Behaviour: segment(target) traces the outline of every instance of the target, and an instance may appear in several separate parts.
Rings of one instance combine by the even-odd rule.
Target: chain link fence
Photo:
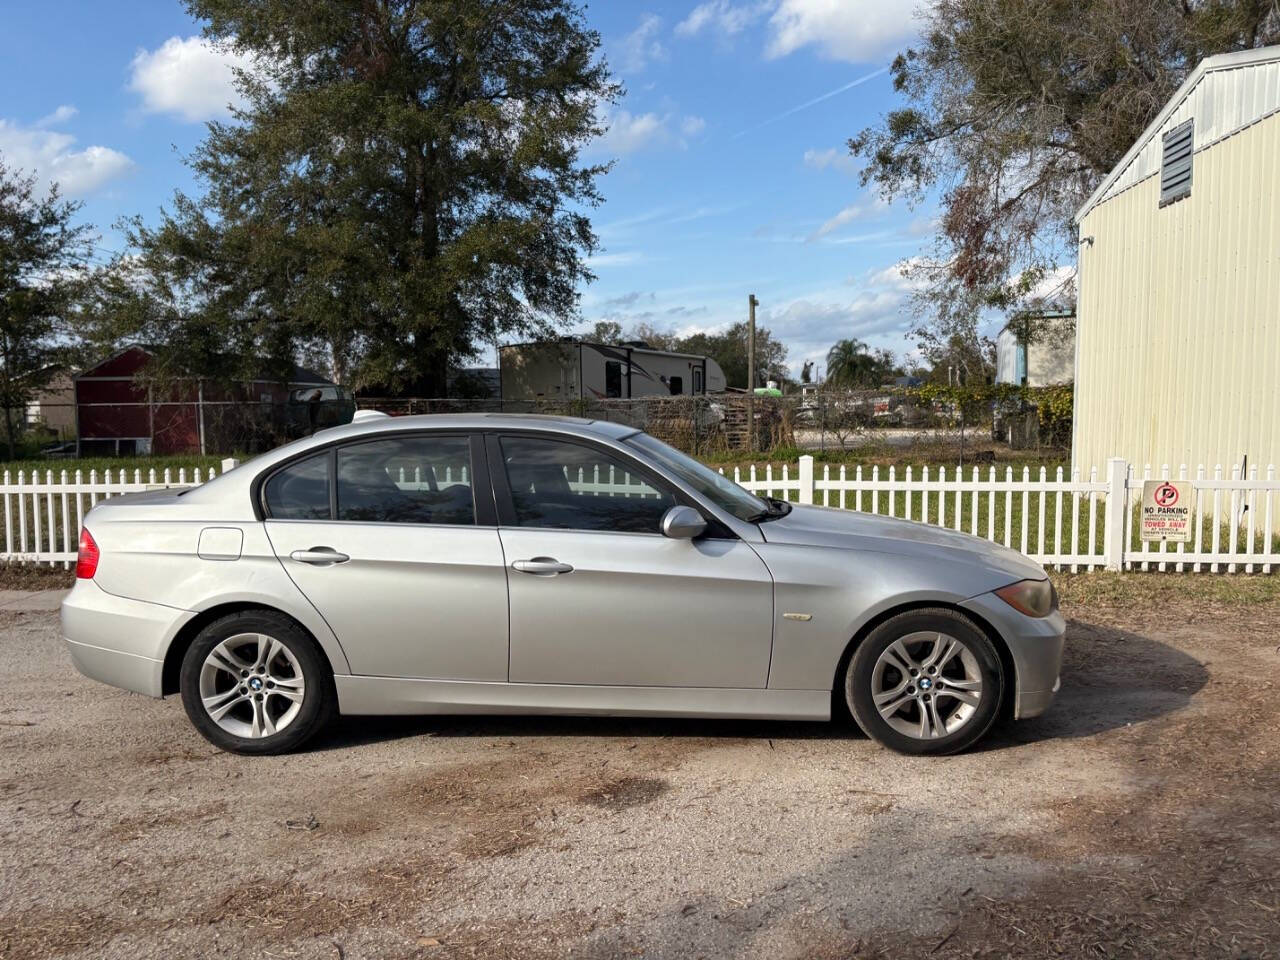
[[[616,422],[639,428],[693,455],[705,457],[774,452],[850,452],[873,458],[982,458],[996,448],[1045,452],[1063,452],[1069,444],[1070,420],[1042,423],[1036,404],[1022,396],[927,399],[913,390],[865,390],[861,391],[816,391],[773,397],[731,393],[701,396],[661,396],[626,399],[541,399],[533,401],[363,397],[355,401],[273,402],[220,401],[151,403],[44,404],[34,410],[13,412],[20,425],[18,456],[49,457],[256,453],[350,419],[355,407],[379,410],[394,416],[458,413],[550,414]]]
[[[956,456],[968,448],[978,454],[1000,444],[1019,450],[1062,451],[1070,444],[1070,422],[1055,422],[1052,429],[1043,429],[1035,403],[1013,399],[926,400],[910,390],[818,391],[775,397],[739,394],[621,399],[541,399],[536,401],[360,398],[359,407],[379,410],[394,416],[478,412],[563,415],[622,423],[641,429],[693,455],[800,450],[810,452],[858,452],[873,456]]]
[[[32,404],[25,410],[10,413],[15,427],[15,456],[56,458],[188,454],[259,453],[324,428],[349,422],[357,406],[349,399],[288,400],[266,399],[259,401],[229,400],[138,401]]]

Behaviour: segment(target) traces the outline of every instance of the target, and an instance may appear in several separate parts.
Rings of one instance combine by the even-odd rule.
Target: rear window
[[[264,497],[269,515],[274,519],[313,520],[330,520],[330,485],[329,454],[323,453],[290,465],[271,476],[265,487]]]

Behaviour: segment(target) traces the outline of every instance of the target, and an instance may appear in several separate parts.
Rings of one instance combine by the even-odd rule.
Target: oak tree
[[[579,285],[592,278],[585,258],[597,246],[588,213],[599,200],[597,181],[608,165],[583,161],[582,148],[600,133],[601,106],[620,95],[599,52],[600,41],[572,0],[186,0],[189,14],[205,22],[208,39],[248,58],[254,67],[236,72],[239,101],[226,122],[214,122],[189,161],[204,194],[178,195],[156,225],[130,221],[131,254],[120,265],[128,316],[140,335],[184,354],[183,365],[215,368],[226,356],[247,367],[320,355],[341,383],[443,396],[447,366],[505,335],[543,336],[576,317]]]

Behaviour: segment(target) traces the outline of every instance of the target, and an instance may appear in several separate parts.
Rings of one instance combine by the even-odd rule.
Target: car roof
[[[513,413],[487,413],[433,414],[371,418],[319,431],[311,439],[326,443],[338,438],[373,433],[428,429],[451,430],[522,430],[535,429],[616,439],[637,432],[637,428],[627,424],[557,415]]]

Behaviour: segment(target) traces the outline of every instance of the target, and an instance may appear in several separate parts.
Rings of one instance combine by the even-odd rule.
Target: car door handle
[[[512,563],[512,567],[519,572],[540,576],[552,576],[572,572],[574,568],[570,564],[559,562],[553,558],[543,557],[537,557],[529,560],[517,560]]]
[[[292,560],[313,565],[328,565],[347,562],[350,558],[347,554],[339,552],[329,547],[314,547],[307,550],[296,550],[289,555]]]

